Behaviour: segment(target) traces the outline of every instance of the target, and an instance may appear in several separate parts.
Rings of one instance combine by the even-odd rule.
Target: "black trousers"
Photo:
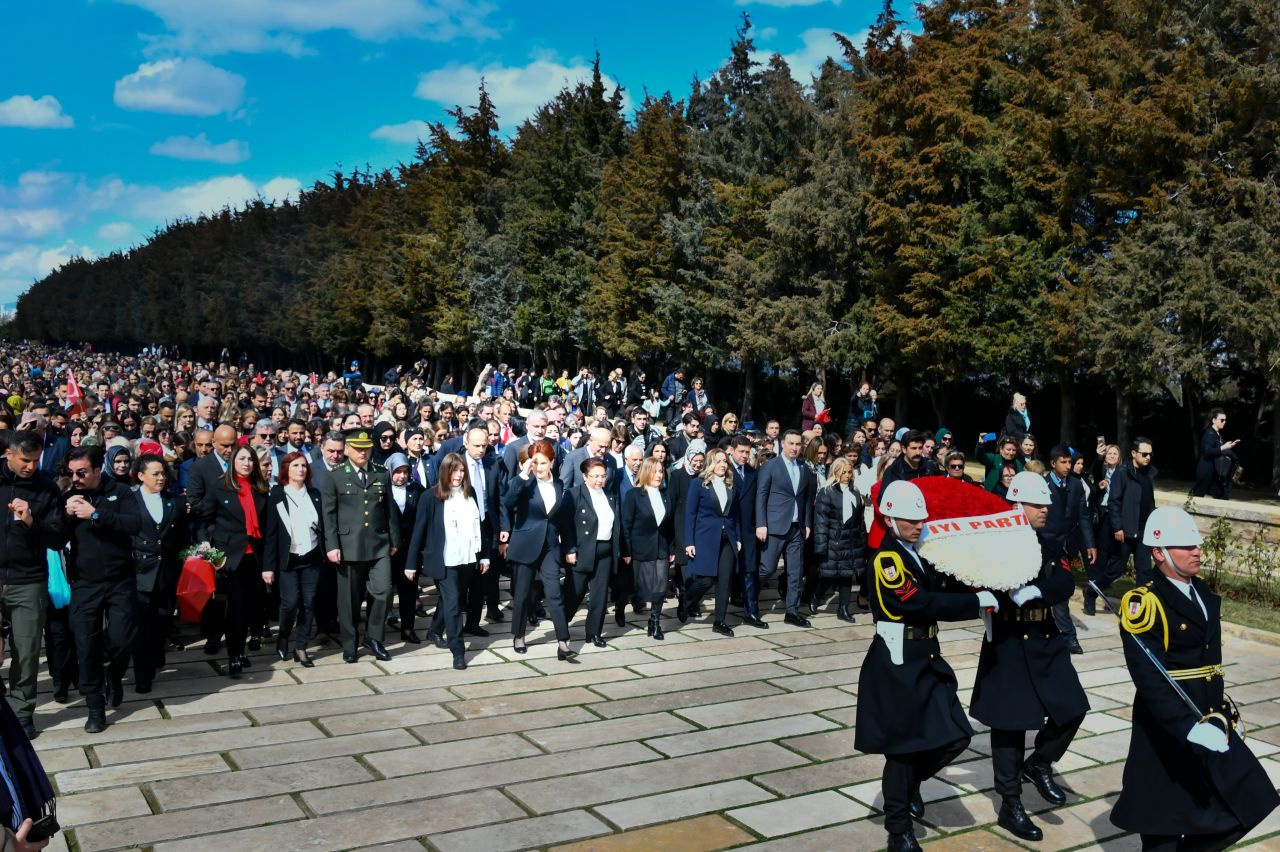
[[[154,680],[156,672],[164,665],[168,628],[167,596],[162,594],[158,596],[153,592],[138,591],[137,630],[132,649],[135,684],[151,684]]]
[[[686,574],[684,593],[684,609],[688,611],[698,607],[708,591],[715,587],[714,623],[724,623],[737,557],[734,544],[722,535],[717,561],[717,573],[715,577]]]
[[[1087,577],[1105,592],[1125,571],[1128,556],[1120,557],[1119,552],[1124,546],[1119,542],[1115,541],[1108,517],[1104,509],[1103,518],[1095,530],[1095,540],[1097,544],[1097,559],[1093,565],[1086,564]],[[1083,590],[1084,601],[1095,601],[1097,596],[1087,585]]]
[[[913,823],[909,810],[910,799],[913,793],[922,783],[949,764],[967,748],[971,738],[966,737],[936,749],[906,754],[887,755],[882,777],[886,831],[897,834],[911,832]]]
[[[477,568],[460,573],[458,591],[458,608],[464,619],[464,629],[472,629],[479,627],[480,617],[485,605],[487,593],[487,585],[491,575],[496,579],[491,565],[489,570],[482,575]],[[429,627],[429,632],[433,634],[444,635],[446,630],[441,581],[437,581],[437,590],[440,597]]]
[[[404,560],[393,559],[392,568],[392,575],[393,585],[397,598],[397,613],[400,623],[400,628],[403,633],[415,629],[417,601],[419,590],[416,578],[406,578],[403,568]]]
[[[78,580],[72,583],[72,593],[70,623],[75,637],[80,677],[79,689],[88,707],[99,710],[105,707],[104,677],[110,676],[116,683],[121,680],[128,665],[129,656],[136,635],[138,601],[135,577],[129,576],[121,579],[101,581]]]
[[[287,567],[276,575],[274,584],[279,590],[279,631],[277,639],[277,648],[288,650],[290,633],[294,631],[293,642],[293,651],[305,651],[311,639],[314,619],[315,598],[323,569],[321,552],[318,548],[310,553],[301,555],[290,554]]]
[[[1112,538],[1112,549],[1110,563],[1107,570],[1112,579],[1124,575],[1131,555],[1133,558],[1136,582],[1140,584],[1148,582],[1154,578],[1152,563],[1151,548],[1142,544],[1138,538],[1126,538],[1124,542],[1117,542]]]
[[[445,577],[437,580],[436,584],[439,595],[439,600],[430,630],[447,639],[448,646],[455,656],[463,655],[465,648],[463,637],[465,597],[474,580],[479,573],[475,563],[455,566],[446,566]]]
[[[839,605],[847,609],[851,603],[852,595],[853,577],[820,577],[816,579],[814,597],[823,598],[829,595],[833,587],[837,592]]]
[[[218,579],[218,588],[225,592],[225,602],[220,621],[225,633],[228,658],[232,659],[243,656],[249,627],[250,608],[256,600],[256,589],[262,586],[261,571],[256,555],[247,552],[235,570]]]
[[[512,562],[513,581],[512,632],[513,638],[523,638],[527,625],[527,616],[533,605],[532,595],[535,578],[541,580],[547,613],[553,623],[557,640],[566,642],[570,639],[565,613],[559,574],[559,554],[548,547],[535,563]]]
[[[74,637],[71,626],[71,606],[67,605],[57,610],[50,605],[47,610],[44,631],[45,648],[47,663],[54,691],[77,685],[79,677],[77,655]]]
[[[1242,838],[1247,832],[1242,829],[1235,829],[1227,832],[1207,835],[1165,835],[1141,834],[1143,852],[1220,852],[1229,848]]]
[[[337,596],[338,588],[337,572],[333,570],[325,570],[320,573],[315,598],[315,621],[319,630],[336,639],[339,628]]]
[[[606,599],[613,566],[613,540],[595,541],[594,566],[590,571],[579,571],[577,565],[571,566],[565,575],[564,608],[566,622],[572,622],[584,599],[588,599],[588,610],[585,625],[585,634],[588,638],[601,635],[607,603]]]
[[[1023,731],[992,729],[990,733],[995,785],[995,791],[1003,797],[1020,798],[1022,789],[1021,776],[1025,761],[1025,735]],[[1084,719],[1083,715],[1060,726],[1050,718],[1036,736],[1034,747],[1030,760],[1048,766],[1060,760],[1070,746]]]

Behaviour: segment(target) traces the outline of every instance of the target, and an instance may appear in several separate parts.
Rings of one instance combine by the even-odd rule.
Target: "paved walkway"
[[[555,848],[676,852],[722,849],[851,850],[883,848],[879,792],[880,758],[852,750],[858,669],[872,631],[864,614],[853,627],[821,614],[810,631],[787,627],[774,612],[769,632],[742,628],[732,640],[714,635],[706,619],[681,627],[671,618],[665,643],[647,639],[639,616],[602,651],[587,646],[576,664],[557,662],[550,637],[515,656],[504,630],[474,644],[468,671],[455,672],[447,650],[393,645],[391,662],[346,665],[329,645],[309,670],[261,654],[239,683],[218,676],[198,645],[174,655],[151,695],[136,696],[130,685],[105,734],[83,734],[84,707],[53,705],[43,682],[36,744],[60,792],[59,817],[81,852],[136,846],[165,850],[336,850],[356,848],[453,852]],[[1024,801],[1046,833],[1037,849],[1138,849],[1137,837],[1121,836],[1108,820],[1126,753],[1132,692],[1110,616],[1079,617],[1086,654],[1075,659],[1093,708],[1059,770],[1070,802],[1053,810],[1027,785]],[[997,850],[1021,846],[996,826],[987,735],[980,733],[960,760],[925,787],[927,842],[934,849]],[[1280,784],[1280,648],[1227,638],[1230,690],[1251,726],[1250,744]],[[957,671],[967,705],[982,629],[974,622],[942,633],[944,652]],[[1280,849],[1280,812],[1248,838],[1254,849]],[[50,848],[69,848],[65,832]]]

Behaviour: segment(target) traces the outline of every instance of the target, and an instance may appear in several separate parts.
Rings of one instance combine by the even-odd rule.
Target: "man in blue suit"
[[[782,437],[782,453],[760,469],[755,498],[756,539],[762,546],[761,562],[757,578],[760,586],[766,584],[776,571],[780,557],[784,559],[787,573],[786,623],[808,628],[812,624],[798,611],[804,570],[804,544],[811,532],[815,489],[814,475],[800,460],[803,436],[796,430],[787,430]]]
[[[744,611],[743,623],[761,629],[768,629],[768,624],[759,617],[757,583],[758,559],[757,539],[751,533],[755,526],[755,503],[758,473],[749,463],[753,446],[752,440],[744,435],[738,435],[730,444],[730,463],[734,478],[733,496],[739,507],[741,525],[744,531],[739,558],[739,570],[741,574],[741,591]]]

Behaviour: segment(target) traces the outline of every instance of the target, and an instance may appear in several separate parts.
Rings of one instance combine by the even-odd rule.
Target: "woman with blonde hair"
[[[832,465],[824,486],[818,493],[815,506],[813,532],[814,552],[818,565],[818,587],[811,600],[825,596],[834,584],[838,593],[837,618],[851,623],[855,620],[849,610],[855,577],[861,589],[865,589],[866,533],[863,519],[864,499],[853,486],[854,466],[848,458],[840,457]]]
[[[685,549],[689,560],[684,572],[684,594],[677,610],[678,619],[683,623],[687,621],[691,612],[696,611],[707,591],[715,586],[715,601],[713,631],[726,636],[733,636],[733,632],[725,622],[734,569],[742,543],[740,508],[733,496],[733,478],[727,453],[721,448],[708,450],[705,466],[700,476],[692,481],[687,497],[685,526],[688,544]]]
[[[625,496],[622,509],[623,562],[631,565],[641,604],[652,604],[647,633],[657,641],[665,638],[660,621],[662,605],[667,588],[669,567],[674,561],[674,522],[671,497],[667,489],[663,489],[664,465],[651,456],[642,462],[637,475],[637,484]]]
[[[820,382],[814,382],[802,401],[801,412],[801,432],[812,430],[815,422],[825,423],[830,418],[829,413],[824,419],[820,416],[828,409],[824,396],[824,385]]]

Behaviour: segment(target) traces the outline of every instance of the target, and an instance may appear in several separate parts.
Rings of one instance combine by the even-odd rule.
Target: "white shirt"
[[[728,492],[723,478],[717,477],[711,480],[711,487],[716,497],[719,502],[721,511],[727,510],[728,504]]]
[[[480,520],[483,521],[485,517],[486,495],[486,477],[482,462],[475,460],[468,455],[466,457],[471,485],[476,496]]]
[[[644,489],[647,494],[654,514],[656,525],[660,525],[664,519],[666,514],[666,509],[663,503],[660,489],[652,486],[648,486]]]
[[[400,511],[403,512],[405,508],[407,497],[407,486],[398,486],[392,483],[391,488],[391,493],[396,504]]]
[[[545,480],[535,479],[536,485],[536,489],[544,504],[545,512],[549,517],[555,505],[556,497],[554,484],[552,479]]]
[[[317,530],[319,519],[314,506],[305,488],[297,488],[287,485],[282,488],[286,499],[278,505],[278,512],[288,531],[290,540],[289,551],[291,555],[303,555],[309,553],[319,545]]]
[[[1193,594],[1193,587],[1190,581],[1182,581],[1173,577],[1167,577],[1175,587],[1186,597],[1197,604],[1203,616],[1207,621],[1207,610],[1203,601],[1198,593]]]
[[[598,520],[596,541],[609,541],[612,536],[615,514],[603,489],[596,489],[588,486],[587,491]]]
[[[148,513],[152,518],[156,524],[161,523],[163,516],[163,499],[160,493],[151,494],[144,489],[138,489]]]
[[[462,489],[454,489],[443,505],[444,517],[445,539],[443,553],[445,566],[455,566],[476,563],[481,544],[480,523],[478,509],[474,500],[467,499]]]

